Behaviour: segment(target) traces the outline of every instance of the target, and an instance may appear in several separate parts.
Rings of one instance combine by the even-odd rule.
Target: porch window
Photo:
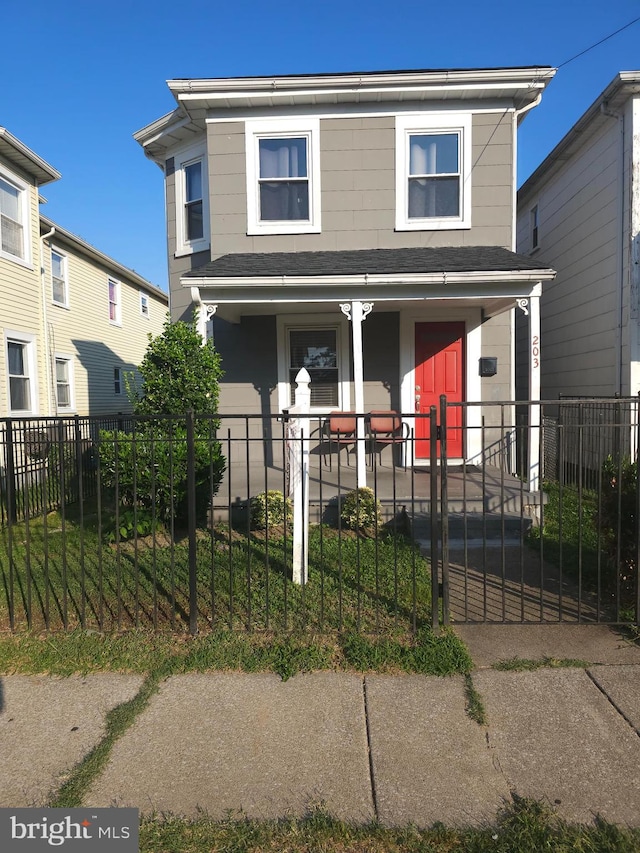
[[[471,227],[471,116],[467,114],[434,114],[418,116],[401,115],[396,118],[396,230],[439,230]]]
[[[246,121],[245,129],[247,184],[247,234],[296,234],[320,232],[320,181],[319,120],[313,118]]]
[[[306,368],[310,376],[311,406],[321,408],[336,408],[339,404],[339,382],[337,329],[317,328],[313,329],[289,329],[289,378],[291,390],[291,400],[294,401],[295,377],[301,368]]]

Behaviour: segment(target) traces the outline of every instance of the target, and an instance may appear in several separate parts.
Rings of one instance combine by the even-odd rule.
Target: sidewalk
[[[475,670],[472,679],[486,709],[488,726],[480,726],[465,714],[464,679],[321,672],[296,676],[285,683],[273,674],[195,674],[170,677],[114,748],[109,762],[84,799],[87,806],[135,806],[145,813],[172,813],[195,817],[201,809],[214,818],[226,818],[230,811],[259,819],[298,814],[321,802],[334,816],[361,823],[377,818],[384,824],[429,826],[437,820],[452,825],[473,825],[490,821],[511,792],[548,801],[569,821],[590,822],[596,813],[613,822],[640,826],[640,651],[599,626],[567,626],[570,630],[544,642],[544,634],[557,626],[541,626],[538,640],[524,626],[466,626],[461,631],[480,667],[487,667],[500,643],[503,657],[577,657],[598,662],[586,669],[542,669],[531,672],[502,672],[487,668]],[[104,674],[64,679],[21,676],[0,676],[0,806],[40,805],[63,782],[69,769],[101,738],[107,710],[134,696],[143,680],[137,676]],[[590,654],[563,653],[577,644]],[[520,654],[535,648],[538,654]]]

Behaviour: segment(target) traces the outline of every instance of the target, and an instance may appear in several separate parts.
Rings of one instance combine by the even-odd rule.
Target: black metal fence
[[[401,416],[402,429],[374,433],[369,414],[356,415],[356,428],[329,430],[326,417],[310,416],[305,432],[294,432],[286,417],[247,416],[6,420],[0,429],[0,630],[88,627],[114,631],[136,626],[191,631],[225,628],[232,630],[410,632],[440,622],[636,622],[638,613],[637,556],[638,487],[632,460],[619,450],[637,451],[637,418],[622,406],[598,415],[597,401],[534,403],[451,404],[444,399],[426,414]],[[309,533],[303,545],[307,583],[294,583],[294,516],[289,495],[295,457],[309,465],[303,493],[309,504]]]

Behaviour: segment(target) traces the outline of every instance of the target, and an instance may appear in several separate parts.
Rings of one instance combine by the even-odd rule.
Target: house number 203
[[[540,352],[539,345],[539,338],[537,335],[533,337],[532,344],[532,368],[539,368],[539,356]]]

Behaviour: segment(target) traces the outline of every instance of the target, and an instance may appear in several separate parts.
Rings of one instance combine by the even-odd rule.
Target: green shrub
[[[594,522],[599,526],[603,549],[613,564],[617,564],[623,590],[629,591],[633,589],[636,571],[637,541],[637,513],[636,509],[637,471],[637,463],[631,461],[629,456],[618,460],[609,455],[602,466],[602,493],[600,514],[595,514]]]
[[[284,524],[286,518],[287,525],[292,522],[293,514],[292,504],[290,498],[285,498],[282,492],[277,490],[269,490],[252,497],[250,501],[250,523],[251,529],[265,529]]]
[[[139,370],[143,380],[142,392],[133,400],[134,413],[138,418],[135,434],[113,431],[101,431],[99,453],[103,486],[126,507],[155,508],[156,518],[168,525],[172,518],[179,527],[188,521],[187,471],[188,457],[186,415],[194,411],[194,448],[196,479],[196,518],[201,524],[206,518],[211,496],[217,493],[226,465],[216,434],[219,424],[215,417],[218,404],[218,381],[221,375],[220,358],[210,342],[203,343],[194,318],[191,323],[166,321],[163,333],[155,338],[149,337],[150,342]]]
[[[354,530],[374,528],[382,526],[381,504],[376,499],[373,490],[367,487],[362,487],[346,494],[343,501],[340,514],[343,525],[347,528]]]
[[[130,540],[139,537],[148,536],[160,530],[162,526],[158,519],[154,517],[152,512],[147,509],[124,509],[118,515],[118,519],[114,516],[108,530],[107,539],[111,543]]]

